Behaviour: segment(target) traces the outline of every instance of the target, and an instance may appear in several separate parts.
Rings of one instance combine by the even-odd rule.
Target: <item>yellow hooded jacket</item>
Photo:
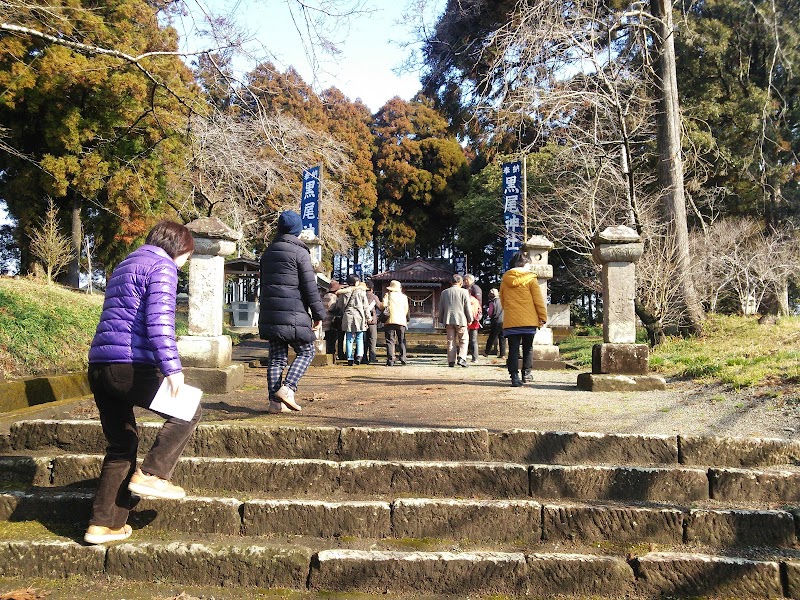
[[[540,289],[536,274],[524,268],[512,268],[503,275],[500,288],[500,301],[504,311],[503,329],[522,327],[540,327],[545,324],[547,318],[546,305]]]

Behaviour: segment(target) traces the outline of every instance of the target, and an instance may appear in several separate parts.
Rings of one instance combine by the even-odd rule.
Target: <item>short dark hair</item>
[[[374,290],[374,281],[373,283],[372,279],[367,279],[365,282],[366,286],[368,290]]]
[[[510,265],[512,268],[523,267],[532,262],[530,258],[527,253],[521,252],[516,252],[512,257],[510,261]]]
[[[357,275],[353,274],[352,274],[348,276],[347,281],[349,285],[355,285],[359,283],[360,279]]]
[[[169,256],[174,259],[188,252],[190,253],[194,251],[195,244],[191,232],[183,225],[172,221],[164,220],[155,225],[149,232],[145,242],[146,244],[159,247],[166,251]]]

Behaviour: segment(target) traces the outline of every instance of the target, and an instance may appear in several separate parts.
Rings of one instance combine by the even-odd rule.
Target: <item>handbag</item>
[[[389,319],[389,315],[388,308],[387,308],[378,315],[378,322],[382,324],[386,324],[387,323]]]

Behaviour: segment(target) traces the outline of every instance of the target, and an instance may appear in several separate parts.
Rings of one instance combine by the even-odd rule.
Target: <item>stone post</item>
[[[189,335],[178,337],[178,348],[187,382],[200,388],[209,393],[227,393],[242,385],[244,378],[244,364],[232,365],[232,342],[229,336],[223,335],[224,279],[224,256],[234,253],[240,234],[232,230],[216,217],[198,219],[186,225],[194,236],[195,250],[189,263]]]
[[[308,247],[311,258],[312,266],[317,274],[318,284],[322,275],[324,281],[328,286],[331,278],[323,273],[322,256],[322,243],[319,237],[317,237],[312,229],[305,229],[300,233],[299,237]],[[311,366],[325,366],[334,364],[335,356],[326,354],[326,343],[322,329],[314,330],[315,336],[315,347],[316,353]]]
[[[536,274],[541,292],[549,312],[548,293],[548,282],[553,278],[553,267],[549,263],[548,254],[554,245],[550,240],[543,236],[536,235],[528,239],[523,246],[523,250],[530,258],[532,262],[532,271]],[[560,353],[559,348],[553,344],[553,331],[548,325],[539,329],[534,338],[532,350],[533,358],[533,366],[534,370],[557,369],[566,368],[566,363],[560,360]]]
[[[612,391],[665,389],[664,378],[648,374],[649,347],[645,344],[636,344],[635,294],[636,290],[635,264],[642,255],[643,245],[638,234],[631,228],[624,226],[612,226],[596,235],[592,258],[602,267],[603,319],[603,333],[604,343],[594,345],[592,355],[592,373],[583,373],[578,376],[578,388],[587,391]]]

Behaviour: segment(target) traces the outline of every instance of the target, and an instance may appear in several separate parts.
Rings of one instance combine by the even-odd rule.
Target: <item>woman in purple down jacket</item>
[[[190,230],[177,223],[162,220],[149,232],[145,244],[126,257],[116,268],[108,281],[102,313],[89,353],[88,377],[108,445],[102,467],[89,525],[84,538],[86,542],[96,544],[125,539],[131,535],[131,527],[127,524],[132,492],[148,497],[183,498],[186,492],[169,481],[179,458],[200,417],[200,407],[190,422],[162,415],[166,420],[139,469],[136,465],[139,437],[133,406],[148,408],[164,378],[168,380],[173,398],[177,395],[184,381],[175,335],[175,317],[178,271],[187,261],[194,249],[194,242]]]

